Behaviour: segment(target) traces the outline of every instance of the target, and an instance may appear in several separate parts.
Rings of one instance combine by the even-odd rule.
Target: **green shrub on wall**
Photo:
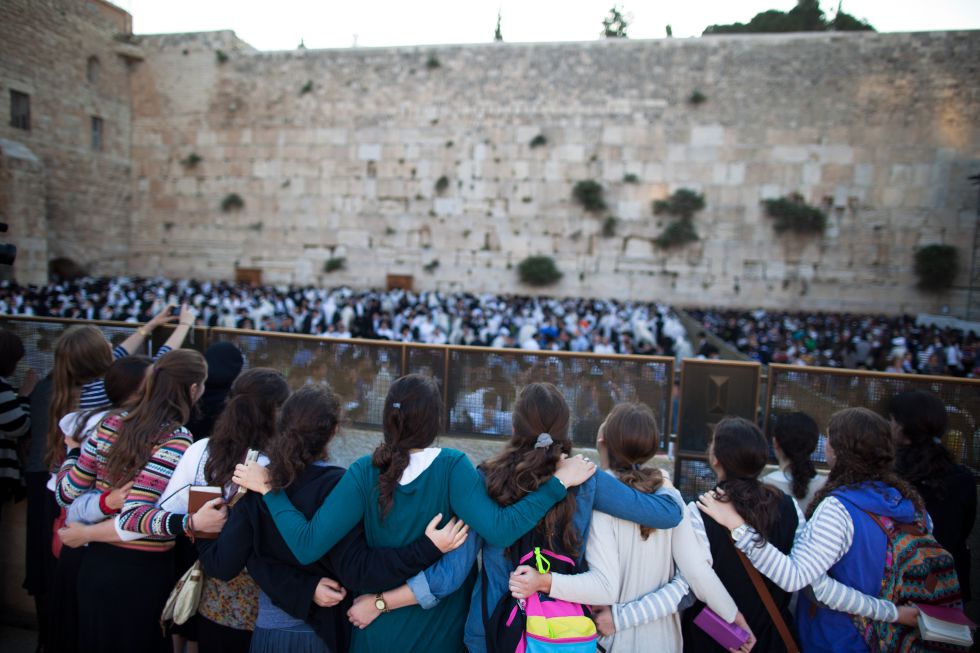
[[[780,198],[762,200],[764,205],[767,215],[775,220],[774,228],[778,234],[787,231],[794,231],[801,234],[821,234],[826,228],[826,214],[818,208],[807,204],[801,195],[796,193]]]
[[[563,275],[558,269],[553,259],[548,256],[538,255],[540,256],[530,256],[521,261],[518,266],[518,271],[519,277],[522,282],[532,286],[544,286],[551,285],[559,281]]]
[[[240,209],[244,207],[244,201],[242,197],[236,193],[230,193],[222,200],[221,205],[222,211],[227,212]]]
[[[948,245],[932,244],[918,249],[915,254],[915,272],[919,280],[918,288],[929,291],[942,291],[951,287],[956,277],[958,270],[958,250],[953,246]]]
[[[607,205],[604,199],[604,190],[600,183],[593,180],[584,180],[576,183],[573,189],[573,198],[587,211],[595,213],[605,210]]]
[[[324,262],[324,273],[332,273],[332,272],[344,269],[346,265],[346,261],[345,257],[331,257]]]
[[[683,188],[677,190],[667,199],[654,201],[652,205],[654,214],[661,215],[666,214],[676,217],[653,242],[661,248],[669,248],[678,247],[699,240],[699,236],[693,224],[693,217],[696,212],[702,210],[705,206],[704,195],[690,189]]]

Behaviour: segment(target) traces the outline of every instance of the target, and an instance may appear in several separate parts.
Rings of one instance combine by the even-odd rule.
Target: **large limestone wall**
[[[251,51],[229,33],[145,37],[146,60],[134,74],[133,152],[136,186],[132,270],[230,278],[236,266],[263,268],[266,280],[381,286],[387,273],[413,273],[417,288],[529,291],[517,284],[514,265],[528,254],[552,254],[566,275],[552,293],[661,299],[682,304],[797,306],[828,309],[936,310],[945,303],[960,310],[965,292],[928,296],[915,291],[912,258],[915,247],[939,241],[963,246],[962,259],[969,262],[977,197],[965,177],[980,171],[980,85],[976,84],[980,33],[774,35],[671,40],[266,52]],[[666,222],[652,214],[650,202],[686,186],[706,195],[707,208],[695,218],[702,242],[667,253],[650,243]],[[828,209],[831,224],[823,237],[776,236],[759,200],[794,192]],[[571,186],[580,179],[601,180],[618,227],[615,237],[601,237],[602,219],[585,214],[571,199]],[[328,256],[346,256],[348,269],[327,275],[321,269]],[[224,213],[218,206],[229,192],[244,198],[244,209]],[[178,163],[192,152],[204,159],[192,169]],[[699,107],[686,101],[695,89],[708,97]],[[216,49],[233,52],[226,63],[216,61]],[[450,182],[442,194],[433,187],[442,175]],[[638,185],[622,182],[629,172],[639,177]],[[541,133],[548,145],[528,146]]]
[[[130,179],[130,111],[129,68],[138,52],[115,37],[130,31],[130,16],[125,12],[101,0],[2,0],[0,8],[0,138],[22,145],[41,161],[46,226],[33,221],[28,230],[15,228],[15,223],[27,225],[23,216],[10,218],[11,232],[0,240],[16,242],[24,252],[38,250],[33,241],[39,228],[47,237],[48,257],[67,256],[102,273],[124,273],[127,265],[132,186]],[[12,127],[9,114],[11,89],[30,95],[31,130]],[[18,266],[18,279],[27,282],[45,281],[48,263],[43,256],[31,257],[29,267]],[[92,150],[91,116],[101,117],[105,123],[102,150]],[[88,58],[99,60],[96,80],[88,80]],[[23,191],[32,194],[38,190],[32,185]]]

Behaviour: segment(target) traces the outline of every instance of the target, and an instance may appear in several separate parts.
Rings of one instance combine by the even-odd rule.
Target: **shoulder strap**
[[[776,628],[788,653],[800,653],[800,650],[773,599],[761,576],[741,550],[735,547],[736,552]]]

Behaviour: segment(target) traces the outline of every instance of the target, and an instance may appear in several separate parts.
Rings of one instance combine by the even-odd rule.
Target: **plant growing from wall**
[[[572,190],[573,198],[587,211],[594,213],[600,212],[608,208],[604,199],[604,190],[600,183],[593,180],[584,180],[576,183]]]
[[[958,250],[952,245],[931,244],[920,248],[915,253],[915,272],[918,278],[918,287],[923,290],[930,291],[942,291],[951,287],[957,275],[959,264]]]
[[[605,218],[603,223],[601,233],[604,238],[611,238],[615,236],[618,224],[618,218],[611,216]]]
[[[216,60],[218,64],[222,64],[228,61],[229,57],[227,53],[220,49],[216,49],[215,52]]]
[[[300,89],[299,95],[302,96],[313,91],[313,84],[312,80],[308,80]]]
[[[640,181],[638,176],[633,173],[626,173],[623,178],[623,182],[629,184],[639,184]]]
[[[780,198],[762,200],[767,215],[775,220],[774,228],[777,233],[792,231],[802,234],[819,234],[823,232],[826,226],[826,215],[821,209],[807,204],[801,194],[796,193]]]
[[[606,38],[627,38],[627,31],[631,18],[622,13],[622,8],[615,5],[609,10],[608,16],[602,20],[603,30],[600,35]]]
[[[330,257],[325,262],[323,267],[324,273],[331,273],[346,268],[346,261],[345,257]]]
[[[705,102],[707,98],[701,91],[696,89],[691,94],[688,98],[688,103],[694,106],[697,106]]]
[[[547,138],[543,134],[539,134],[530,140],[529,147],[532,149],[539,147],[545,146],[547,143]]]
[[[439,259],[434,259],[427,263],[423,267],[424,271],[430,274],[434,273],[437,268],[439,267],[440,263]]]
[[[203,160],[202,157],[195,152],[191,152],[186,158],[180,160],[180,164],[184,167],[190,169],[195,167]]]
[[[244,201],[242,197],[236,193],[230,193],[225,196],[221,203],[221,207],[222,211],[227,212],[240,209],[244,207]]]
[[[521,261],[518,265],[517,269],[520,280],[526,284],[539,287],[551,285],[557,282],[562,278],[563,274],[557,267],[554,260],[548,256],[539,255],[537,256],[530,256]]]
[[[430,70],[434,70],[441,67],[441,63],[437,57],[433,54],[430,54],[426,61],[426,68]]]
[[[449,180],[447,176],[443,175],[444,176],[439,177],[434,186],[436,192],[441,194],[447,190],[449,186]]]
[[[671,248],[676,247],[699,240],[699,236],[693,224],[693,217],[695,213],[703,209],[705,205],[704,196],[690,189],[683,188],[677,190],[667,199],[654,201],[652,207],[655,215],[670,215],[675,218],[653,242],[661,248]]]

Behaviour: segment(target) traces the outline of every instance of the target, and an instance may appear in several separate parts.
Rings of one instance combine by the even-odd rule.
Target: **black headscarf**
[[[226,398],[233,383],[240,373],[244,364],[244,358],[237,346],[228,342],[219,342],[210,346],[204,354],[208,365],[208,374],[203,395],[195,407],[195,414],[187,425],[195,440],[211,436],[214,424],[223,409]]]

